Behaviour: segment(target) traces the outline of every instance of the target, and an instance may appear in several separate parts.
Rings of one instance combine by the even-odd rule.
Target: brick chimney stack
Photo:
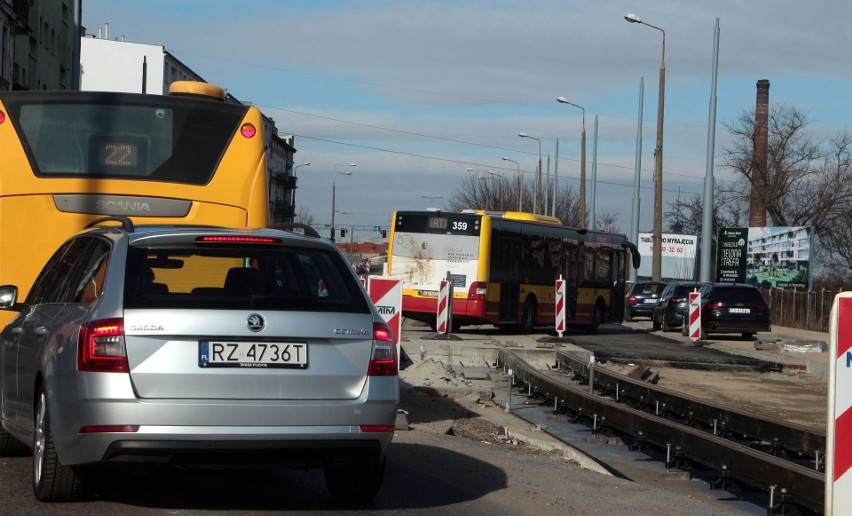
[[[770,84],[768,80],[758,80],[757,87],[754,132],[754,155],[752,163],[749,222],[749,227],[765,227],[767,223],[767,174],[768,152],[768,128],[769,90]]]

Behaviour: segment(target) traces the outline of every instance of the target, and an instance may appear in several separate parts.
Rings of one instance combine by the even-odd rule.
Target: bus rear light
[[[248,138],[252,138],[256,135],[257,131],[254,125],[249,123],[241,125],[241,133],[244,137]]]
[[[479,301],[485,301],[487,293],[487,284],[484,282],[473,282],[469,289],[468,296],[468,300]]]
[[[78,338],[78,356],[77,367],[78,371],[103,372],[129,372],[129,366],[126,354],[125,341],[123,329],[123,319],[116,318],[93,321],[81,326]]]
[[[4,112],[0,111],[0,124],[2,124],[5,120],[6,119],[5,114]]]
[[[396,346],[392,332],[386,323],[375,322],[373,326],[373,348],[368,370],[368,376],[394,376],[398,374],[398,370]]]

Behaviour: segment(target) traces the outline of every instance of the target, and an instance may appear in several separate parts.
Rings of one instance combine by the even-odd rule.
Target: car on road
[[[624,317],[627,322],[632,321],[636,316],[652,318],[654,306],[667,283],[661,282],[638,281],[632,284],[626,296],[625,311]]]
[[[386,450],[392,440],[399,396],[397,350],[392,333],[370,301],[344,256],[327,240],[274,229],[233,229],[204,226],[136,226],[126,217],[106,217],[65,242],[48,261],[23,302],[17,298],[17,286],[0,286],[0,308],[20,312],[0,335],[0,411],[0,456],[21,452],[23,445],[33,450],[33,493],[41,501],[67,501],[81,498],[92,473],[111,465],[132,472],[167,464],[182,467],[266,467],[323,468],[328,489],[335,499],[364,500],[374,496],[382,484]]]
[[[699,289],[704,284],[699,282],[675,282],[668,284],[662,292],[653,309],[652,320],[652,326],[654,330],[662,330],[668,332],[681,327],[683,323],[683,315],[687,307],[688,301],[688,294]]]
[[[771,332],[771,323],[770,308],[761,291],[752,285],[744,284],[734,284],[706,283],[698,290],[701,295],[701,324],[702,332],[706,334],[731,333],[740,333],[744,339],[752,339],[757,332]],[[682,325],[682,331],[685,336],[688,332],[688,325]],[[688,307],[683,313],[684,321],[688,316]]]

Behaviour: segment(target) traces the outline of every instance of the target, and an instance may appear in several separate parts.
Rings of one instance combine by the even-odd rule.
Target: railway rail
[[[581,357],[563,352],[558,353],[557,370],[540,370],[529,364],[513,349],[499,348],[499,363],[513,371],[513,386],[531,397],[540,398],[557,412],[571,414],[574,421],[586,420],[591,423],[593,432],[617,431],[633,447],[651,446],[666,451],[666,466],[697,465],[716,473],[716,481],[712,484],[722,486],[743,484],[769,493],[769,511],[799,508],[819,513],[824,507],[824,487],[823,458],[825,447],[825,434],[813,429],[732,409],[684,395],[598,367],[586,356]]]

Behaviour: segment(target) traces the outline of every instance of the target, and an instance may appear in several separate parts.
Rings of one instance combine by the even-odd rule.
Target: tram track
[[[499,350],[500,363],[513,371],[513,387],[554,407],[554,412],[570,415],[570,421],[591,424],[593,433],[616,432],[634,448],[648,446],[667,451],[666,465],[694,464],[716,473],[716,485],[742,484],[771,493],[769,507],[793,505],[817,512],[823,509],[824,475],[821,470],[825,444],[825,432],[775,419],[760,416],[678,393],[601,367],[592,366],[587,355],[579,356],[564,352],[557,352],[557,368],[545,371],[535,368],[514,351],[504,347]]]

